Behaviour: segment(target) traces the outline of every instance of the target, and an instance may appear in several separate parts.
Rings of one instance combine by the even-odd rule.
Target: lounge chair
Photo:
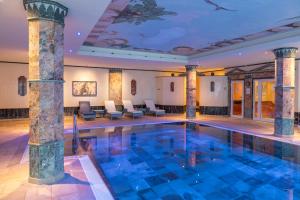
[[[107,114],[108,115],[109,115],[111,119],[116,118],[121,118],[123,114],[122,112],[117,111],[115,105],[114,101],[105,101],[105,107]]]
[[[165,115],[165,110],[157,109],[155,106],[154,102],[151,100],[145,100],[145,102],[146,106],[150,113],[151,113],[157,116]]]
[[[129,100],[123,100],[122,103],[123,101],[124,110],[125,114],[126,114],[133,117],[133,118],[138,117],[139,117],[143,116],[143,112],[138,110],[135,110],[133,106],[131,101]]]
[[[90,102],[88,101],[80,101],[79,104],[79,116],[84,119],[87,120],[94,120],[96,117],[96,112],[92,110],[90,106]]]

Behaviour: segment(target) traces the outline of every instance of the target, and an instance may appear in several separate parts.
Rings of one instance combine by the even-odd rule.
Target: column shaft
[[[195,65],[190,65],[186,66],[186,87],[187,85],[186,94],[186,118],[191,119],[195,118],[196,116],[196,80],[197,74],[196,70],[197,66]]]
[[[50,184],[55,182],[64,176],[64,105],[63,98],[64,48],[64,25],[63,21],[64,17],[67,13],[67,8],[53,1],[48,1],[24,0],[24,4],[28,14],[29,36],[29,108],[30,125],[29,136],[29,182],[39,184]]]
[[[274,131],[275,135],[280,136],[292,136],[294,133],[294,115],[295,93],[295,58],[297,50],[296,48],[281,48],[279,49],[275,49],[274,53],[276,57],[275,66],[275,75],[276,79],[275,94],[275,116]]]

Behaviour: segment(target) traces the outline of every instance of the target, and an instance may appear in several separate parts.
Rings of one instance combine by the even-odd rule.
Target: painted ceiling
[[[112,0],[105,12],[98,21],[88,36],[83,45],[96,47],[140,51],[171,54],[188,56],[247,41],[293,29],[300,27],[300,5],[299,0]]]

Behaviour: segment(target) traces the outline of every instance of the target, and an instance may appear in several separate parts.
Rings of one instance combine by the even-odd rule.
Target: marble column
[[[62,5],[54,1],[36,0],[24,0],[24,6],[27,12],[29,31],[29,111],[30,122],[29,139],[29,182],[37,184],[49,184],[54,183],[64,177],[64,110],[63,93],[64,53],[64,19],[67,14],[68,9]]]
[[[110,69],[109,72],[109,99],[114,101],[117,106],[123,105],[122,104],[122,69],[118,69],[117,68],[113,69]]]
[[[297,48],[291,48],[281,48],[273,50],[276,57],[275,64],[275,77],[276,81],[275,92],[275,115],[274,130],[274,134],[278,136],[292,136],[294,133],[294,119],[295,85],[295,57],[297,52]]]
[[[197,65],[187,65],[186,68],[186,108],[186,118],[188,119],[192,119],[196,117],[196,81],[197,73],[196,71]]]

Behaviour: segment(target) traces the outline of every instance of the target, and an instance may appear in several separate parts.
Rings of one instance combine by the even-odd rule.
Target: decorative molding
[[[152,52],[142,51],[132,50],[128,50],[112,48],[106,48],[90,46],[82,45],[77,53],[81,55],[94,56],[100,56],[112,58],[119,58],[132,59],[143,60],[156,61],[173,62],[177,63],[188,64],[188,56],[173,55],[171,54]]]
[[[122,71],[122,69],[120,68],[110,68],[109,71],[109,73],[121,73]]]
[[[160,70],[144,69],[128,68],[121,68],[119,69],[130,71],[138,71],[155,72],[164,72],[180,74],[182,73],[181,71],[165,70]],[[109,67],[94,66],[90,66],[84,65],[86,66],[78,65],[64,65],[64,67],[77,68],[87,68],[104,69],[108,69],[106,70],[112,69]],[[19,64],[26,65],[30,64],[28,62],[12,61],[6,61],[0,60],[0,63],[11,64]]]
[[[68,12],[68,8],[57,2],[49,0],[23,0],[24,7],[28,14],[28,20],[39,19],[44,19],[54,21],[60,24],[64,25],[64,18],[67,16]]]
[[[276,58],[295,58],[298,51],[298,48],[294,47],[285,47],[287,48],[282,48],[274,49],[273,52],[275,54]]]

